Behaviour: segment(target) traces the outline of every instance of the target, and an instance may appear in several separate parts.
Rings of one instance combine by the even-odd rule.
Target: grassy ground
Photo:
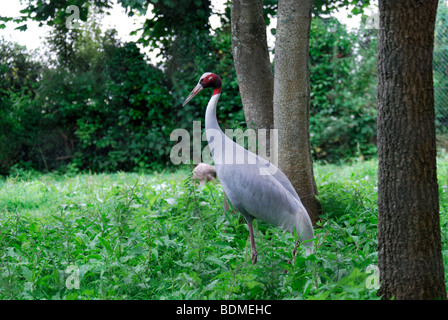
[[[115,174],[43,175],[22,172],[0,181],[0,299],[376,299],[377,229],[377,161],[365,161],[344,166],[317,165],[315,173],[325,214],[316,233],[315,253],[307,257],[300,250],[294,265],[288,264],[294,244],[293,236],[259,221],[255,221],[255,236],[259,253],[257,265],[253,266],[250,259],[250,246],[247,227],[241,215],[223,211],[222,187],[213,182],[203,187],[195,187],[188,178],[188,172],[185,168],[175,173],[144,175],[119,173]],[[448,155],[439,157],[438,166],[444,264],[448,266]]]

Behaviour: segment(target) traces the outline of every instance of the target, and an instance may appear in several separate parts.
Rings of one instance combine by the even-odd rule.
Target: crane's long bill
[[[187,97],[182,106],[184,106],[198,93],[203,89],[202,85],[200,83],[198,84],[197,84],[195,88],[192,91],[188,97]]]

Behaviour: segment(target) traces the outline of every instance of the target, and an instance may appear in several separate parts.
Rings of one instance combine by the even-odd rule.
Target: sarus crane
[[[251,258],[254,265],[257,261],[257,253],[252,225],[255,217],[292,233],[296,232],[299,244],[303,242],[307,255],[313,252],[313,241],[314,235],[313,228],[310,218],[297,193],[284,173],[273,164],[240,146],[224,134],[217,121],[216,110],[222,87],[222,79],[215,74],[207,72],[202,75],[198,83],[184,102],[183,107],[197,94],[204,88],[214,88],[213,94],[206,108],[205,125],[207,139],[216,168],[217,176],[234,208],[242,214],[248,225],[250,240],[252,251]],[[292,254],[296,255],[296,246]]]

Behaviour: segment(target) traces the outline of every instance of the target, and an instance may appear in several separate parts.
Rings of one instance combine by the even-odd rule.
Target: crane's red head
[[[202,89],[207,88],[214,88],[214,92],[213,95],[222,93],[221,92],[222,85],[222,81],[220,77],[213,73],[211,73],[207,72],[202,75],[198,83],[194,89],[192,91],[183,104],[184,107],[197,93],[199,93]]]

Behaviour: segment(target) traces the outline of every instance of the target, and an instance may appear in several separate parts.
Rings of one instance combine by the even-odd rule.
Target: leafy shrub
[[[4,244],[0,248],[0,299],[262,299],[377,299],[377,289],[367,285],[372,274],[369,267],[377,265],[377,160],[356,162],[346,166],[336,165],[316,166],[316,179],[323,208],[326,213],[315,232],[315,252],[306,258],[302,247],[292,263],[293,235],[257,220],[253,222],[259,262],[253,266],[250,257],[251,249],[246,222],[239,213],[223,212],[223,188],[216,182],[197,187],[191,180],[191,171],[184,168],[174,174],[78,174],[71,177],[50,174],[40,175],[19,171],[13,176],[0,180],[0,242]],[[446,263],[448,253],[448,242],[446,230],[448,226],[448,187],[447,156],[442,154],[438,159],[438,168],[442,241],[442,251]],[[67,280],[74,274],[70,270],[78,270],[80,288],[67,287]]]
[[[258,252],[258,263],[253,266],[250,257],[251,248],[246,224],[240,213],[223,212],[222,188],[217,182],[197,187],[184,169],[174,175],[168,174],[139,175],[135,174],[82,174],[69,177],[50,174],[29,177],[23,171],[0,182],[0,205],[5,211],[0,217],[0,241],[5,245],[0,248],[1,262],[0,297],[4,299],[375,299],[376,290],[366,288],[366,267],[376,263],[376,230],[375,191],[374,162],[347,167],[318,167],[317,181],[325,211],[338,213],[323,218],[320,228],[316,228],[316,252],[306,258],[301,247],[294,262],[290,264],[295,238],[290,234],[256,219],[254,229]],[[72,275],[70,267],[79,272],[79,289],[67,286],[67,280]],[[344,188],[330,190],[324,186],[340,183]]]
[[[310,47],[310,56],[311,110],[310,127],[311,143],[313,155],[316,159],[324,159],[331,162],[356,156],[365,156],[369,157],[376,154],[376,39],[373,34],[361,31],[357,34],[347,32],[344,26],[334,18],[324,19],[316,18],[312,20]]]
[[[41,65],[35,61],[32,53],[27,52],[25,47],[0,39],[0,174],[5,174],[9,172],[9,168],[15,164],[25,152],[33,147],[33,137],[39,117],[28,102],[33,99],[35,95],[36,81],[40,78]]]

